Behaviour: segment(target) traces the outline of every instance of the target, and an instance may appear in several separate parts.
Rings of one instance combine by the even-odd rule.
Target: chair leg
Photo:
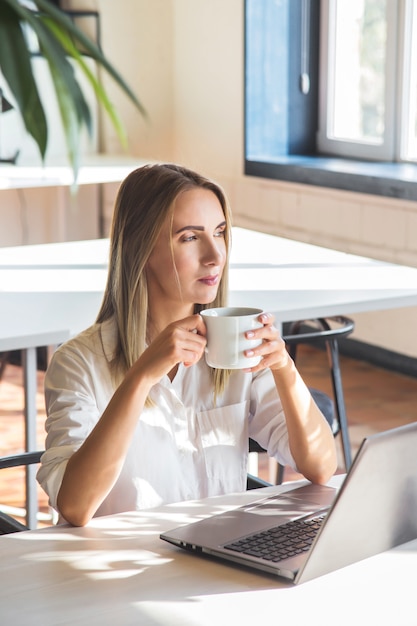
[[[8,360],[10,353],[9,351],[5,352],[0,353],[0,381],[2,380],[5,369],[8,362]]]
[[[340,366],[338,345],[337,340],[329,340],[326,343],[329,362],[331,373],[336,412],[339,423],[346,471],[348,471],[352,463],[350,442],[345,405],[344,398]]]
[[[278,463],[277,465],[276,482],[277,485],[281,485],[283,482],[285,468],[286,467]]]

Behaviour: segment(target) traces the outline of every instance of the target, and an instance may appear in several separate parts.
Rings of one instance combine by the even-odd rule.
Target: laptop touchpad
[[[327,508],[333,503],[337,490],[331,487],[310,484],[290,491],[285,493],[275,495],[268,497],[263,500],[242,507],[244,510],[254,514],[265,516],[270,515],[283,515],[291,517],[292,514],[298,514],[308,513],[323,508]]]

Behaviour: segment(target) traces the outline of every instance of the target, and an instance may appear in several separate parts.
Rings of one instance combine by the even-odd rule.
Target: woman
[[[252,369],[235,371],[213,370],[205,362],[206,329],[199,310],[226,305],[228,252],[231,228],[229,208],[221,188],[194,172],[172,164],[145,165],[131,173],[121,185],[116,202],[112,226],[109,271],[103,302],[95,324],[59,348],[53,356],[45,380],[47,446],[37,478],[62,518],[74,525],[85,525],[93,516],[156,506],[165,503],[245,490],[249,436],[258,441],[278,462],[291,465],[312,482],[325,483],[336,470],[336,454],[332,432],[298,373],[273,322],[271,313],[259,316],[263,326],[254,332],[264,342],[253,351],[262,356],[260,364]]]

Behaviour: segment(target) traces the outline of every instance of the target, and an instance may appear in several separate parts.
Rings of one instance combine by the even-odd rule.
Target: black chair
[[[296,363],[297,346],[301,344],[308,344],[326,348],[333,391],[333,400],[326,394],[318,389],[309,388],[312,396],[330,425],[335,436],[340,432],[342,443],[342,447],[346,471],[350,468],[352,461],[351,449],[344,398],[339,357],[339,340],[351,334],[354,329],[354,321],[345,316],[333,316],[333,317],[304,320],[298,320],[287,325],[283,335],[290,356]],[[250,439],[249,444],[249,452],[266,452],[255,442]],[[285,468],[278,464],[276,484],[281,484]]]
[[[0,457],[0,470],[8,468],[38,464],[43,453],[43,451],[35,451],[33,452],[27,452],[5,457]],[[27,530],[29,528],[23,524],[22,524],[6,513],[5,513],[0,510],[0,535]]]
[[[247,490],[257,489],[259,488],[271,486],[271,483],[268,482],[259,477],[253,475],[249,473],[247,475]],[[261,449],[262,452],[265,452],[265,450]]]

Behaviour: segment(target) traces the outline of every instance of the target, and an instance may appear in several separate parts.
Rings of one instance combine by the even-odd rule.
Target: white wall
[[[126,96],[106,74],[102,75],[103,81],[112,95],[112,99],[128,131],[129,152],[135,155],[144,155],[150,159],[172,159],[175,139],[174,100],[174,78],[173,69],[175,52],[173,22],[173,0],[120,0],[116,2],[108,0],[90,0],[90,5],[96,6],[101,15],[102,43],[104,52],[134,91],[149,113],[148,121],[144,120]],[[121,153],[122,148],[113,128],[105,118],[103,147],[106,152]],[[89,0],[77,0],[78,5],[87,6]]]

